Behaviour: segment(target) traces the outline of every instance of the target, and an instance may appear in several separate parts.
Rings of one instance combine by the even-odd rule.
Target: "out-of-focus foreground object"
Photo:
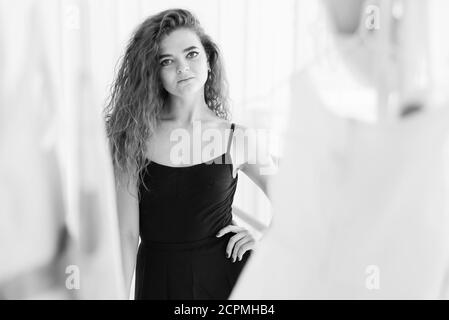
[[[101,113],[102,105],[96,105],[89,93],[89,75],[79,42],[83,30],[80,26],[79,6],[83,1],[43,1],[27,0],[18,2],[2,0],[0,6],[0,127],[0,299],[110,299],[125,298],[121,269],[112,169],[110,164]]]
[[[290,127],[285,153],[274,187],[274,213],[273,224],[244,271],[231,298],[238,299],[291,299],[328,298],[333,299],[448,298],[449,244],[448,226],[449,222],[448,154],[449,108],[436,110],[395,124],[374,125],[338,118],[324,109],[312,95],[313,89],[296,91],[308,105],[293,110],[294,126]],[[299,88],[305,89],[308,85],[297,83]]]
[[[351,112],[338,114],[328,105],[346,97],[334,89],[345,79],[336,77],[323,90],[319,81],[338,69],[329,64],[308,65],[307,71],[299,73],[292,79],[292,100],[289,129],[285,139],[285,155],[280,164],[280,170],[272,189],[274,213],[272,226],[244,270],[232,296],[236,299],[449,299],[449,137],[449,104],[431,72],[435,48],[421,41],[424,35],[403,27],[390,27],[382,30],[382,25],[378,35],[375,30],[363,30],[352,40],[339,34],[335,40],[341,40],[339,55],[346,55],[345,67],[365,86],[371,87],[375,98],[374,118],[367,120],[351,116]],[[397,5],[394,14],[410,27],[415,23],[415,28],[428,28],[425,14],[420,21],[416,8],[424,5],[417,1],[386,1],[365,1],[375,13],[376,5],[381,15]],[[363,95],[353,95],[353,104],[367,105]],[[354,28],[351,23],[339,32],[353,32]],[[412,34],[414,38],[419,51],[413,52]],[[367,7],[362,7],[358,12],[365,16]],[[368,38],[359,38],[362,33],[368,33]],[[366,27],[362,16],[361,27]],[[361,114],[358,109],[352,115]]]

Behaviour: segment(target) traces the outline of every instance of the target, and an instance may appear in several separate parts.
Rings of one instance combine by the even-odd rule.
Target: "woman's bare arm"
[[[269,152],[268,146],[264,137],[257,137],[256,140],[257,145],[246,150],[242,146],[237,146],[237,150],[244,151],[240,156],[234,156],[234,159],[244,159],[243,162],[238,161],[239,170],[243,171],[264,193],[270,199],[270,179],[277,171],[277,167]],[[234,224],[222,228],[217,234],[218,238],[230,232],[234,233],[228,243],[226,250],[227,255],[233,262],[241,260],[246,251],[253,249],[256,243],[255,235],[245,228]],[[253,216],[233,206],[233,213],[239,216],[252,225],[258,231],[262,232],[268,228],[253,217]],[[246,128],[238,126],[235,134],[241,136],[236,139],[242,143],[244,139]],[[247,135],[252,134],[247,132]]]
[[[270,153],[268,142],[268,136],[256,133],[255,133],[256,137],[255,142],[255,147],[250,147],[246,149],[241,147],[244,152],[243,158],[246,160],[240,165],[239,169],[247,175],[264,193],[270,201],[270,187],[271,177],[277,173],[277,166],[273,158]],[[243,130],[252,130],[243,127]],[[243,139],[239,140],[243,142]],[[256,132],[254,129],[253,132]]]
[[[133,274],[136,262],[139,234],[139,216],[137,192],[137,185],[135,180],[122,174],[123,175],[119,175],[119,182],[116,187],[117,203],[117,207],[119,226],[120,239],[122,254],[122,263],[124,276],[125,290],[129,296]]]

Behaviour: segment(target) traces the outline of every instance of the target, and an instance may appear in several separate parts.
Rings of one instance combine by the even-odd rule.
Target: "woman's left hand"
[[[230,232],[236,233],[230,239],[227,246],[226,250],[226,254],[228,258],[232,257],[234,263],[237,259],[241,261],[244,254],[247,251],[254,249],[256,242],[255,238],[251,234],[248,230],[242,227],[234,225],[228,225],[219,231],[216,236],[220,237]]]

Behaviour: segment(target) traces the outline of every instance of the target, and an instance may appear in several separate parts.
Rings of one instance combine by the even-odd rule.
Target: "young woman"
[[[130,41],[118,73],[107,109],[107,127],[118,184],[118,209],[126,285],[130,288],[134,264],[137,255],[135,299],[227,299],[255,244],[255,239],[247,230],[232,223],[232,204],[238,178],[237,171],[242,170],[267,194],[267,175],[262,174],[262,162],[251,155],[231,155],[231,145],[237,134],[243,134],[245,129],[230,122],[225,79],[221,56],[217,46],[203,30],[198,21],[189,11],[176,9],[164,11],[149,18],[140,25]],[[177,155],[174,151],[180,142],[172,140],[175,132],[185,133],[183,142],[193,153],[193,158],[204,153],[204,143],[196,138],[195,131],[199,128],[201,135],[207,131],[216,133],[225,143],[215,143],[212,151],[219,156],[179,163],[175,159]],[[142,240],[137,252],[138,237]],[[244,159],[235,164],[234,158]]]

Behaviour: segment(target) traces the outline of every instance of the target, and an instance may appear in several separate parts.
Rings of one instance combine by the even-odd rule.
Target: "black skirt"
[[[252,251],[245,252],[241,261],[232,262],[232,258],[226,258],[226,249],[229,239],[234,233],[229,233],[219,238],[214,237],[195,242],[170,244],[164,243],[140,244],[137,259],[135,293],[135,299],[157,299],[161,300],[176,299],[194,300],[199,299],[228,299],[237,280]]]

